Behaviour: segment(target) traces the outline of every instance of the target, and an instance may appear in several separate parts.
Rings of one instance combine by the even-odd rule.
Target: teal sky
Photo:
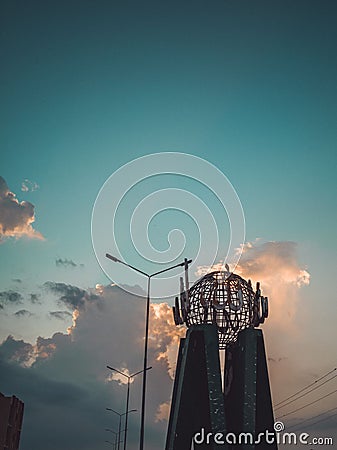
[[[233,183],[242,201],[247,219],[247,238],[252,239],[258,236],[269,239],[314,240],[326,247],[330,246],[337,212],[331,206],[335,200],[336,134],[336,2],[287,1],[227,2],[142,3],[92,2],[33,2],[28,5],[6,1],[2,6],[1,56],[4,68],[1,72],[1,144],[3,155],[2,173],[12,191],[19,195],[20,182],[26,177],[40,184],[40,190],[26,197],[36,206],[36,226],[60,254],[66,252],[83,259],[90,252],[89,225],[92,206],[99,189],[107,177],[120,166],[138,156],[161,151],[182,151],[200,156],[217,165]]]
[[[7,238],[0,245],[1,270],[0,277],[1,292],[19,287],[13,279],[22,279],[20,289],[28,294],[37,291],[47,281],[68,283],[85,289],[108,281],[97,262],[92,247],[90,230],[92,209],[99,190],[108,177],[121,166],[138,157],[157,152],[182,152],[201,157],[218,167],[230,180],[240,198],[246,218],[246,241],[297,241],[300,261],[313,277],[305,295],[313,302],[324,286],[328,309],[337,312],[331,298],[330,278],[335,276],[337,243],[336,236],[337,211],[335,206],[337,191],[337,56],[337,5],[335,1],[290,0],[154,1],[32,1],[26,2],[5,0],[0,6],[0,117],[1,175],[20,201],[25,200],[34,204],[36,219],[33,227],[44,235],[45,241]],[[10,333],[30,341],[39,333],[47,338],[60,327],[56,319],[41,323],[36,332],[29,320],[23,328],[13,319],[4,317],[1,339]],[[26,178],[40,186],[33,192],[21,192],[21,184]],[[60,268],[54,263],[57,258],[72,260],[78,265],[74,268]],[[183,222],[187,232],[195,233],[195,227],[185,218]],[[157,234],[153,240],[160,247],[164,245]],[[46,299],[52,303],[52,295],[46,292]],[[151,190],[151,179],[146,188]]]
[[[27,251],[21,251],[21,243],[5,243],[1,249],[8,261],[22,270],[32,267],[31,276],[49,268],[54,270],[54,257],[69,257],[89,267],[93,277],[84,273],[89,285],[101,274],[93,258],[90,240],[90,217],[94,201],[101,186],[111,173],[130,160],[149,153],[164,151],[181,151],[202,157],[219,167],[232,182],[242,201],[247,221],[247,239],[290,240],[318,245],[323,248],[336,248],[335,232],[336,210],[332,206],[336,193],[336,80],[337,72],[335,52],[336,34],[336,6],[334,2],[287,1],[227,2],[142,3],[84,2],[32,2],[28,5],[8,1],[2,5],[1,52],[4,69],[1,73],[1,145],[3,154],[2,175],[18,198],[30,201],[36,206],[36,227],[47,239],[46,243],[31,242]],[[20,185],[25,177],[41,185],[38,191],[21,196]]]

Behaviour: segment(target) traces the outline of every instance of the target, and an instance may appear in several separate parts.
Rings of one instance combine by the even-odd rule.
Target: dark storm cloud
[[[62,302],[80,305],[73,317],[73,324],[68,330],[68,334],[56,333],[50,338],[38,337],[34,346],[9,337],[0,347],[0,385],[3,392],[10,395],[15,394],[25,402],[25,414],[21,445],[22,450],[45,450],[47,441],[47,450],[93,450],[103,450],[107,445],[103,442],[110,437],[103,428],[118,429],[118,417],[104,409],[108,407],[124,412],[125,404],[126,385],[108,378],[112,374],[105,367],[109,363],[122,370],[128,370],[132,373],[141,369],[143,360],[144,299],[129,294],[115,286],[100,286],[99,296],[72,286],[54,283],[49,286],[56,295],[68,297]],[[146,449],[151,450],[162,448],[167,425],[166,421],[156,422],[155,418],[160,405],[168,403],[172,380],[168,373],[168,349],[177,333],[169,306],[157,305],[151,308],[151,324],[148,360],[152,368],[148,376]],[[128,448],[137,448],[139,436],[139,417],[142,377],[138,376],[132,383],[130,390],[130,408],[139,410],[129,416]],[[100,298],[99,303],[91,298]],[[50,311],[55,313],[67,311]]]
[[[33,346],[31,344],[27,343],[22,340],[15,340],[10,334],[5,341],[0,344],[0,359],[9,362],[14,362],[19,364],[23,364],[29,360],[31,356],[33,350]]]
[[[25,368],[0,360],[0,383],[2,391],[7,395],[15,395],[25,403],[24,421],[20,445],[21,450],[46,450],[58,450],[62,449],[67,450],[79,449],[83,450],[102,449],[106,448],[104,440],[109,438],[103,428],[110,427],[113,418],[108,416],[105,410],[108,393],[107,389],[91,391],[87,388],[78,386],[78,381],[74,378],[69,382],[60,381],[47,377],[42,371]]]
[[[10,290],[6,291],[4,291],[0,292],[0,304],[2,307],[2,309],[4,305],[13,304],[21,304],[23,299],[22,295],[18,292]]]
[[[56,381],[48,379],[28,368],[9,363],[0,358],[0,367],[1,379],[3,390],[9,390],[16,393],[16,395],[21,396],[24,401],[34,400],[35,407],[39,404],[47,408],[49,404],[55,406],[62,405],[69,406],[74,402],[86,397],[85,392],[75,384]]]
[[[33,315],[31,312],[25,309],[23,309],[18,311],[13,315],[19,318],[24,317],[29,317]]]
[[[77,267],[77,265],[73,260],[65,258],[66,259],[58,258],[55,261],[57,267],[62,267],[66,268]]]
[[[72,314],[67,311],[51,311],[50,313],[49,311],[49,316],[53,318],[56,318],[60,320],[64,320],[70,317],[72,317]]]
[[[15,194],[10,191],[5,180],[0,175],[0,241],[7,237],[14,237],[19,238],[25,236],[31,238],[44,239],[42,234],[33,229],[32,224],[35,220],[34,209],[34,205],[26,201],[19,202],[17,199]]]
[[[68,285],[64,283],[59,283],[49,281],[43,284],[46,289],[55,294],[59,297],[59,302],[65,304],[68,308],[72,309],[79,309],[84,306],[86,301],[91,301],[96,300],[99,298],[97,295],[89,293],[82,289],[72,285]]]

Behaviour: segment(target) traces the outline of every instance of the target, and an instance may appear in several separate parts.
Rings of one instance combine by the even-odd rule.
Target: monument
[[[225,270],[208,273],[189,288],[187,267],[185,267],[185,284],[182,278],[180,298],[176,297],[173,313],[176,326],[185,324],[188,328],[185,338],[180,341],[165,450],[216,449],[232,450],[237,449],[266,449],[273,450],[277,449],[267,364],[262,330],[257,328],[268,316],[268,298],[261,295],[260,284],[257,282],[255,292],[250,280],[246,281],[238,275],[231,273],[227,264]],[[224,383],[222,383],[219,350],[225,350],[224,367]]]

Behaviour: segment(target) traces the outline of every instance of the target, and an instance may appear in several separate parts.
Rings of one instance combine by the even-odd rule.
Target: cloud
[[[262,294],[265,296],[269,296],[271,313],[268,322],[272,322],[274,326],[289,328],[289,325],[295,316],[300,298],[299,293],[299,288],[310,284],[310,275],[306,268],[301,267],[298,261],[297,246],[296,242],[282,241],[260,242],[258,239],[255,243],[248,242],[242,246],[242,254],[238,264],[235,269],[235,273],[241,276],[246,280],[251,279],[255,284],[258,280],[261,284]],[[197,275],[201,276],[211,271],[224,270],[224,263],[222,261],[212,266],[202,266],[198,267]]]
[[[98,387],[96,391],[90,390],[82,385],[80,386],[77,379],[73,378],[66,381],[60,380],[56,377],[48,376],[39,368],[26,368],[0,359],[0,378],[2,391],[10,395],[14,394],[25,402],[23,429],[20,441],[20,449],[25,450],[35,449],[40,450],[57,450],[61,449],[68,450],[82,449],[80,450],[102,449],[106,448],[104,432],[105,427],[112,426],[104,407],[109,396],[109,392]]]
[[[295,242],[285,241],[266,242],[256,241],[244,245],[242,256],[235,271],[245,279],[251,279],[254,285],[257,281],[261,282],[262,295],[269,297],[269,317],[261,327],[264,333],[273,400],[275,405],[316,380],[330,369],[334,362],[330,359],[333,353],[331,336],[327,337],[321,329],[319,344],[313,333],[313,323],[304,319],[310,308],[309,292],[310,276],[308,269],[299,262],[298,246]],[[332,407],[334,399],[329,397],[323,401],[284,418],[286,428],[299,421],[323,412]],[[303,405],[322,396],[337,388],[335,380],[309,395],[304,399],[276,409],[275,414],[276,418],[288,413]],[[320,351],[324,346],[327,357]],[[331,333],[333,328],[326,323]],[[324,308],[324,299],[320,306]],[[317,327],[317,318],[314,325]]]
[[[33,352],[33,347],[31,344],[27,343],[22,340],[15,340],[13,336],[9,335],[6,340],[1,343],[0,348],[0,360],[4,360],[11,363],[13,362],[20,365],[24,366],[31,357]]]
[[[243,246],[243,250],[241,258],[239,262],[238,269],[244,276],[256,279],[258,278],[262,279],[269,284],[277,278],[288,284],[292,284],[298,287],[309,284],[310,280],[310,275],[305,269],[300,267],[298,261],[297,249],[298,245],[294,242],[286,241],[281,242],[273,241],[274,242],[256,243],[247,243]]]
[[[25,237],[43,240],[44,238],[42,234],[34,229],[33,229],[32,224],[35,220],[34,209],[34,205],[29,202],[24,201],[20,202],[17,200],[15,194],[9,191],[6,181],[0,176],[0,241],[7,237],[13,237],[17,238]]]
[[[56,258],[55,262],[57,267],[61,267],[68,268],[76,267],[78,266],[73,260],[65,258],[65,259],[60,258]]]
[[[36,191],[40,187],[36,182],[26,179],[22,182],[21,187],[21,191],[26,192],[32,192]]]
[[[49,316],[53,318],[56,318],[60,320],[64,320],[70,317],[72,317],[72,314],[67,311],[51,311],[50,313],[49,311]]]
[[[20,310],[14,313],[14,317],[15,316],[19,318],[25,317],[29,317],[33,315],[31,312],[25,309],[21,309],[23,310]]]
[[[40,294],[32,293],[31,293],[29,297],[30,302],[34,304],[41,304],[40,298],[41,296]]]
[[[155,422],[166,421],[168,421],[170,412],[170,402],[163,402],[165,403],[161,403],[158,408],[155,419]]]
[[[75,286],[64,284],[66,283],[60,283],[48,281],[49,282],[44,283],[44,287],[48,289],[51,292],[57,295],[59,302],[65,304],[69,308],[73,310],[78,309],[84,307],[86,301],[93,301],[98,299],[98,296],[96,294],[86,291]]]
[[[21,442],[22,450],[43,450],[48,439],[48,450],[72,450],[76,449],[89,450],[96,448],[98,442],[104,442],[104,428],[118,427],[118,423],[114,423],[115,418],[105,411],[106,406],[124,412],[125,405],[126,385],[110,376],[111,372],[106,369],[107,364],[132,374],[143,368],[145,298],[129,294],[116,286],[99,285],[97,289],[87,291],[60,283],[48,284],[57,296],[66,297],[61,301],[73,309],[73,325],[69,327],[68,334],[56,333],[50,338],[39,337],[33,345],[10,337],[0,345],[0,381],[3,391],[14,393],[26,402],[25,423]],[[174,324],[170,306],[164,303],[150,305],[150,319],[148,365],[153,367],[148,372],[146,422],[146,449],[153,450],[164,447],[167,424],[164,417],[172,390],[172,376],[180,331]],[[134,378],[130,388],[130,408],[139,412],[129,416],[128,448],[136,448],[139,437],[139,415],[141,400],[142,373]],[[66,397],[74,385],[76,389],[71,404]],[[53,395],[57,396],[63,388],[61,398],[54,402]],[[68,311],[51,311],[57,313],[69,315]],[[59,432],[62,428],[62,438]]]
[[[249,242],[243,245],[241,258],[234,272],[246,279],[251,279],[255,290],[255,283],[260,282],[262,295],[267,296],[269,300],[269,316],[262,328],[267,332],[271,351],[275,353],[271,356],[276,360],[286,354],[290,337],[293,339],[299,335],[298,318],[297,314],[303,300],[300,289],[310,284],[310,275],[306,268],[299,263],[298,254],[298,247],[295,242],[285,241],[274,241],[264,242],[257,240],[253,242]],[[222,262],[212,267],[212,270],[221,270],[223,266]],[[205,266],[198,269],[203,273],[211,270]]]
[[[251,279],[255,282],[260,281],[263,294],[270,297],[270,305],[271,313],[268,322],[272,322],[273,326],[290,330],[291,323],[295,317],[300,300],[299,291],[300,288],[310,283],[310,274],[305,268],[301,267],[298,261],[297,248],[297,243],[286,241],[282,242],[248,243],[244,245],[242,255],[236,270],[244,279]]]
[[[0,304],[2,307],[3,309],[4,305],[15,304],[21,304],[23,299],[22,295],[18,292],[10,290],[6,291],[4,291],[0,292]]]
[[[143,363],[145,306],[144,297],[132,295],[113,285],[104,286],[100,284],[94,289],[85,290],[61,283],[52,283],[53,291],[73,311],[73,323],[66,333],[57,333],[49,338],[38,337],[33,345],[10,337],[0,345],[0,384],[5,392],[14,393],[25,401],[27,406],[21,445],[23,450],[43,450],[48,439],[48,450],[90,450],[104,444],[104,428],[118,428],[118,418],[104,410],[107,406],[124,413],[126,392],[125,379],[113,377],[106,364],[131,374],[142,369]],[[150,304],[150,319],[148,365],[153,367],[148,372],[146,415],[146,450],[156,450],[164,447],[172,386],[172,379],[174,375],[179,337],[185,335],[186,328],[174,326],[170,305],[164,302]],[[277,393],[277,399],[282,400],[317,377],[317,372],[304,370],[298,359],[293,337],[281,329],[270,327],[265,333],[273,394]],[[130,409],[137,409],[138,413],[129,416],[128,449],[138,449],[139,429],[139,413],[141,401],[142,378],[141,374],[135,377],[130,387]],[[288,267],[293,265],[295,272],[291,275],[282,275],[297,292],[296,273],[302,269],[295,260],[288,259]],[[270,246],[265,246],[266,252],[273,254]],[[60,399],[53,401],[53,388],[55,396],[60,395]],[[73,402],[68,402],[68,393]],[[256,273],[262,273],[260,268]]]
[[[305,288],[310,282],[310,275],[306,267],[300,264],[298,254],[298,246],[295,242],[283,241],[274,241],[264,242],[259,240],[245,244],[242,249],[242,255],[234,272],[246,279],[251,279],[255,291],[255,283],[259,281],[261,286],[262,295],[269,298],[269,316],[261,328],[264,333],[269,364],[269,370],[274,399],[279,400],[291,394],[290,385],[294,390],[313,379],[308,374],[315,360],[304,362],[304,354],[299,358],[298,352],[301,347],[305,353],[314,346],[312,329],[306,324],[301,323],[301,316],[306,307]],[[201,275],[211,270],[221,270],[223,266],[223,261],[212,267],[199,267]]]

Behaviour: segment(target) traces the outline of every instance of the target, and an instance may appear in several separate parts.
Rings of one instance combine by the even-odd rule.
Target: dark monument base
[[[194,434],[204,431],[205,437],[204,442],[194,446],[201,450],[208,450],[219,449],[228,450],[228,446],[214,443],[213,438],[208,445],[206,435],[211,432],[213,437],[218,433],[226,433],[224,409],[224,401],[222,389],[219,353],[218,336],[216,326],[209,324],[194,325],[189,328],[185,339],[181,339],[176,371],[166,445],[166,450],[190,450]],[[200,441],[203,436],[199,435]]]
[[[237,341],[226,348],[225,369],[225,407],[228,430],[238,436],[242,433],[254,436],[253,444],[247,437],[247,441],[243,442],[244,435],[242,435],[241,444],[237,443],[230,448],[236,449],[263,450],[277,450],[277,444],[272,442],[274,434],[274,420],[267,365],[262,329],[248,328],[239,333]],[[269,442],[266,441],[266,434],[268,430],[268,438]]]
[[[266,441],[266,431],[274,433],[273,426],[274,422],[267,365],[262,330],[253,328],[248,328],[240,332],[237,341],[226,349],[225,368],[225,393],[222,389],[217,327],[212,324],[193,325],[189,328],[185,339],[181,339],[178,357],[165,450],[190,450],[195,436],[194,448],[202,450],[277,450],[277,445]],[[260,437],[260,442],[256,442],[260,433],[264,433]]]

